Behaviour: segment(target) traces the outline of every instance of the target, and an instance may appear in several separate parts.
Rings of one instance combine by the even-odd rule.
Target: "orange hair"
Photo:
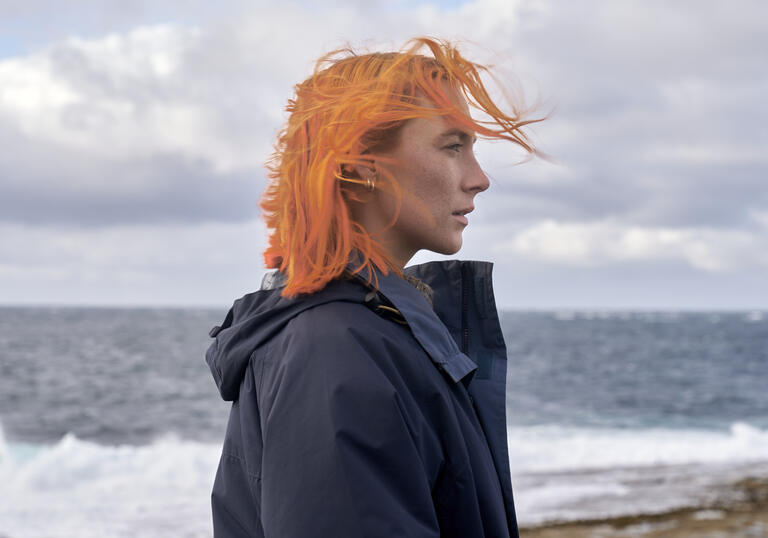
[[[485,138],[505,139],[517,144],[532,154],[538,153],[521,128],[537,120],[525,120],[514,106],[511,115],[502,112],[490,98],[480,76],[488,68],[466,60],[451,43],[425,38],[416,38],[408,41],[402,52],[378,53],[358,55],[348,48],[334,51],[318,59],[313,75],[295,87],[295,97],[288,102],[289,119],[279,135],[275,150],[267,165],[271,182],[260,201],[270,236],[263,255],[267,267],[280,269],[287,276],[284,297],[317,291],[344,272],[354,250],[359,251],[361,263],[353,272],[368,268],[368,275],[375,275],[373,265],[386,275],[390,269],[401,275],[400,269],[380,245],[357,223],[351,219],[345,198],[356,199],[352,185],[364,182],[348,172],[355,165],[369,165],[378,158],[375,151],[383,151],[396,142],[398,130],[407,120],[422,117],[446,116],[458,124]],[[472,106],[488,115],[489,121],[475,121],[453,101],[444,88],[445,83]],[[397,181],[388,181],[386,185],[399,195]],[[424,46],[431,51],[432,57],[416,54]],[[426,106],[417,99],[425,96],[434,106]]]

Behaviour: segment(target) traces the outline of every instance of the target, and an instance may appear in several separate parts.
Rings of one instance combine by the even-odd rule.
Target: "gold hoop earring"
[[[371,192],[375,191],[376,183],[376,174],[367,177],[365,181],[366,191]]]
[[[376,183],[378,175],[374,173],[364,179],[349,178],[344,176],[339,173],[335,173],[334,176],[337,180],[364,185],[366,192],[373,192],[376,187]]]

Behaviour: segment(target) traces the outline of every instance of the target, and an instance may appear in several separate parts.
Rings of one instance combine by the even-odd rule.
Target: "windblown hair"
[[[509,140],[532,154],[538,153],[522,130],[524,126],[537,120],[527,120],[513,104],[510,115],[499,109],[489,96],[480,75],[489,71],[485,66],[470,62],[451,43],[425,38],[416,38],[408,41],[402,52],[358,54],[349,49],[336,50],[320,58],[316,64],[313,75],[295,87],[295,95],[286,108],[289,118],[279,135],[274,152],[267,164],[271,182],[260,202],[270,235],[264,258],[267,267],[280,269],[287,277],[282,294],[288,297],[316,291],[343,273],[354,251],[359,251],[357,272],[367,268],[367,275],[375,275],[374,266],[384,274],[391,270],[401,275],[400,270],[381,245],[351,218],[347,200],[359,200],[360,184],[365,182],[352,171],[355,165],[371,166],[372,161],[386,161],[385,157],[376,154],[395,146],[400,127],[409,119],[442,116],[484,138]],[[446,86],[457,95],[463,96],[469,105],[485,113],[487,121],[474,121],[446,92]],[[400,190],[394,177],[377,183],[376,188],[388,188],[400,199]],[[432,56],[417,54],[425,46]],[[424,97],[433,105],[425,106]]]

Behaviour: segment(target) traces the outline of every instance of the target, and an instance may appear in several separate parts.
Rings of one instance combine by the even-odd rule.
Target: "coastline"
[[[618,537],[661,538],[726,537],[733,538],[749,538],[768,537],[768,477],[762,476],[742,479],[725,488],[709,506],[689,507],[656,514],[643,514],[600,519],[550,523],[520,528],[521,538],[611,538]]]

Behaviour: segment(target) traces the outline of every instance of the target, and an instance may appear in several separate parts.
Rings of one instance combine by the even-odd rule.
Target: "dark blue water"
[[[724,429],[741,420],[765,429],[768,422],[768,315],[756,313],[616,313],[606,314],[539,312],[505,312],[501,318],[511,362],[508,383],[512,425],[542,424],[631,428],[651,426]],[[142,444],[170,431],[192,440],[221,441],[229,405],[221,401],[202,357],[210,341],[206,332],[223,318],[226,309],[0,308],[0,422],[9,441],[55,442],[68,432],[98,442]]]
[[[223,438],[228,405],[220,399],[203,357],[210,340],[207,334],[212,326],[220,322],[227,310],[178,309],[37,308],[0,308],[0,421],[8,439],[35,442],[56,441],[69,431],[79,438],[108,443],[145,443],[166,432],[174,432],[188,439],[218,441]]]
[[[744,421],[763,428],[768,426],[768,315],[757,313],[628,313],[559,315],[555,313],[506,312],[503,316],[503,327],[511,366],[508,383],[512,423],[529,425],[543,423],[583,426],[701,428],[727,429],[733,422]]]

